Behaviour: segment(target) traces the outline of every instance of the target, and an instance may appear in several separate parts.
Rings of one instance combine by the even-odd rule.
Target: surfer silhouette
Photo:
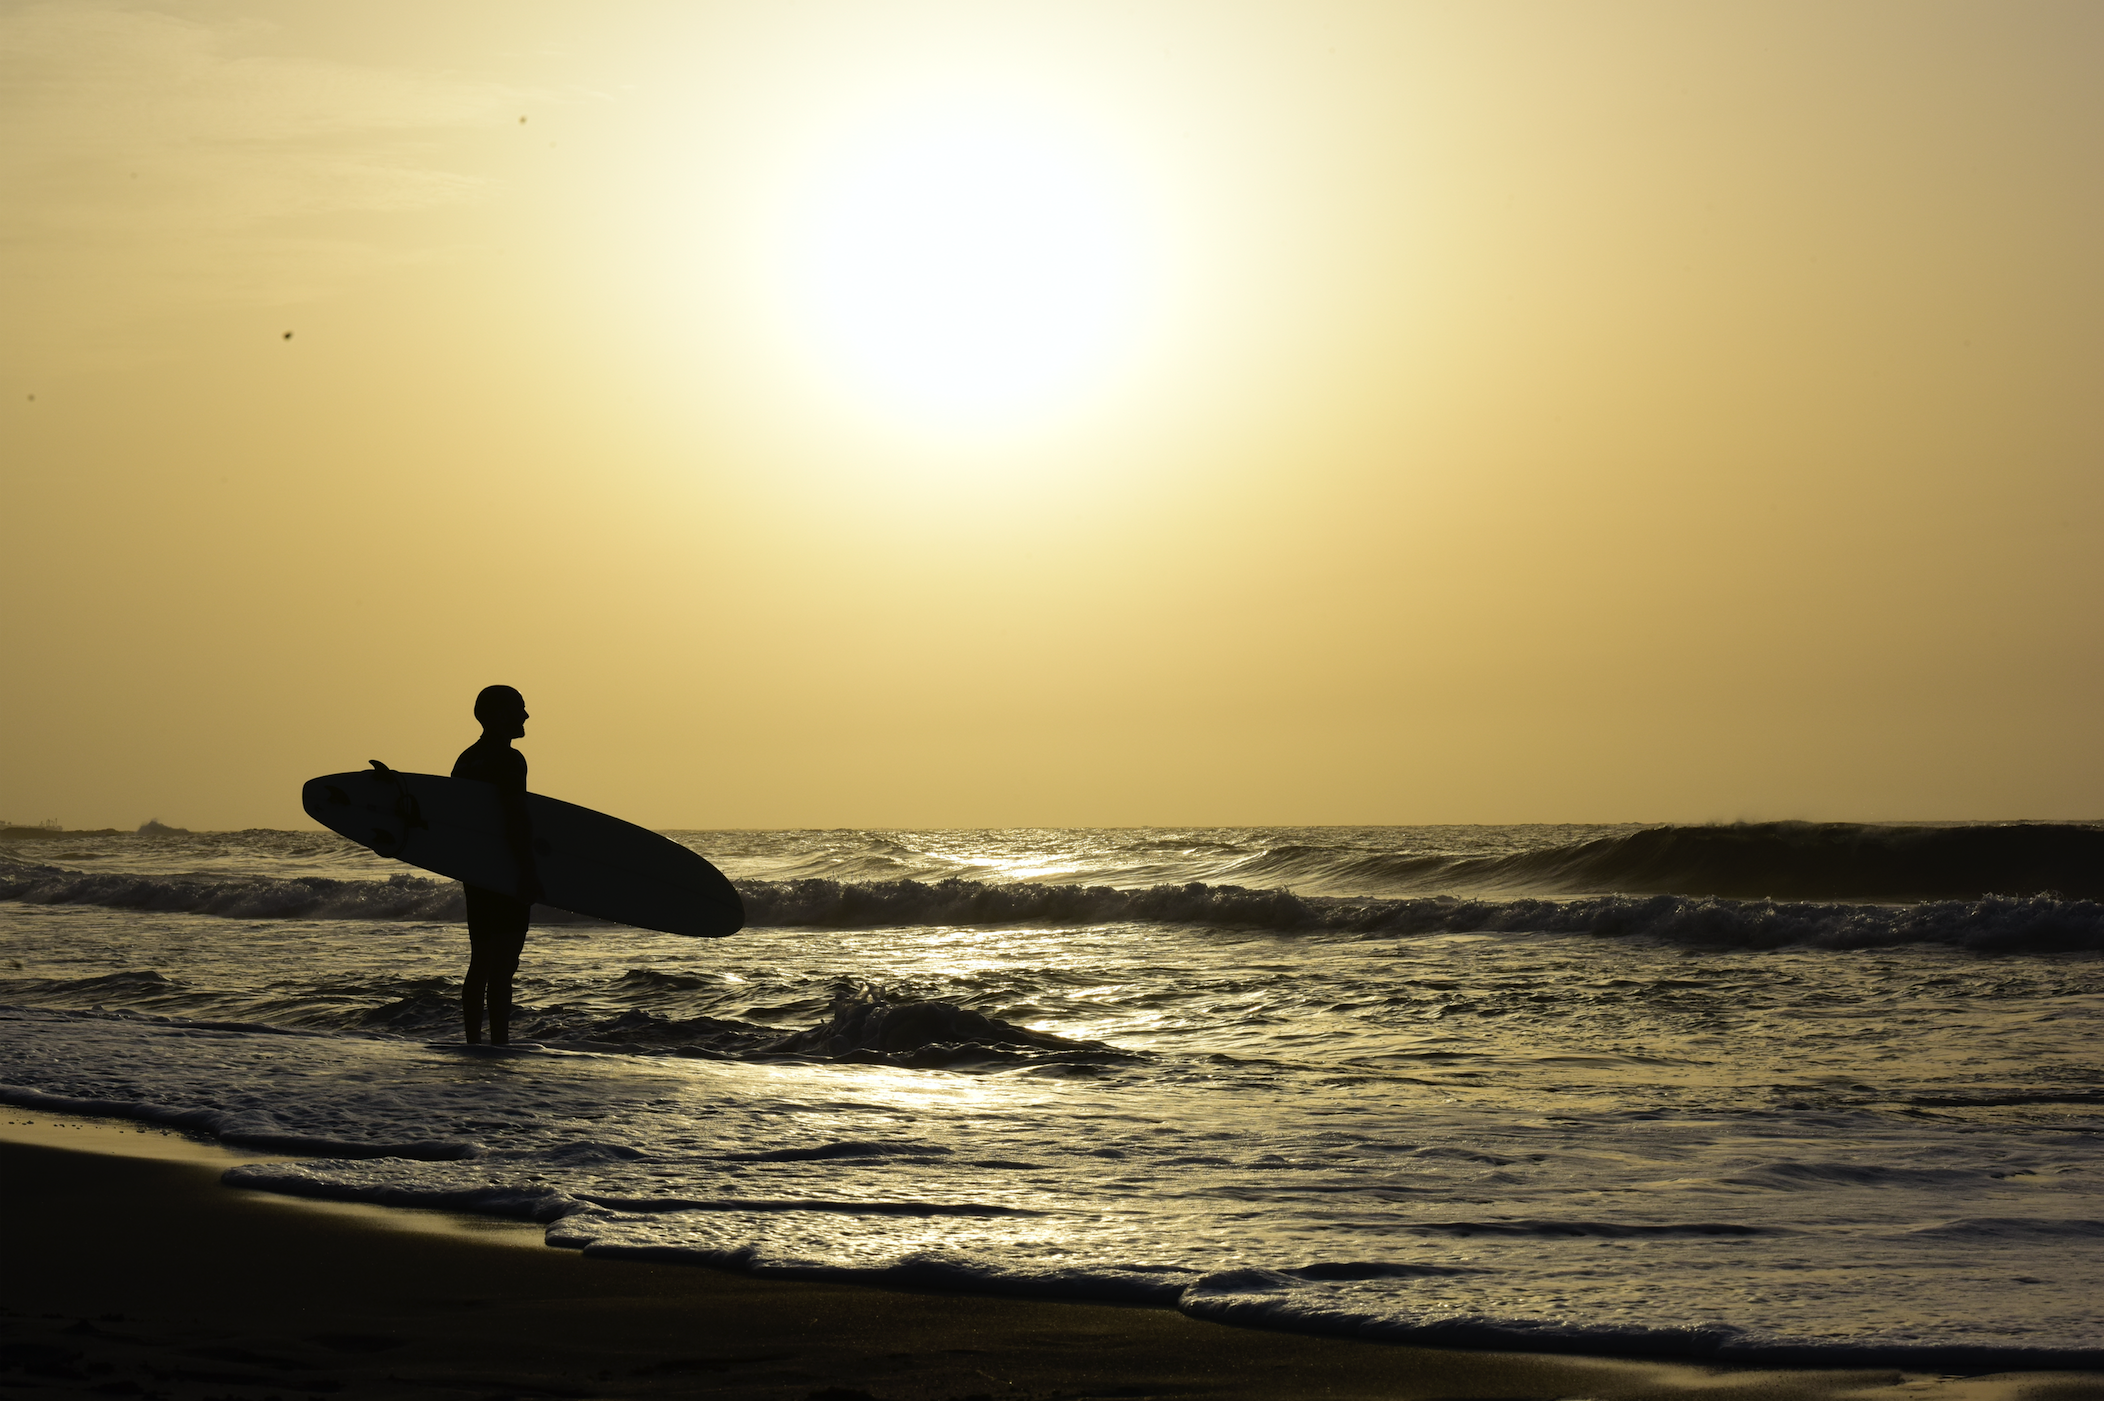
[[[529,926],[532,901],[542,895],[531,846],[531,828],[526,806],[528,766],[525,757],[510,746],[512,740],[523,737],[528,714],[521,693],[507,685],[486,686],[475,698],[473,713],[482,727],[481,737],[458,757],[450,776],[492,783],[499,791],[506,837],[522,876],[517,894],[468,885],[464,888],[471,957],[461,995],[466,1042],[480,1044],[486,1005],[491,1043],[507,1045],[512,984]]]

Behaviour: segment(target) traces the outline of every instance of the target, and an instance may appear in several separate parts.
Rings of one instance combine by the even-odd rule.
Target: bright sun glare
[[[1077,134],[1040,120],[981,108],[927,112],[862,129],[815,170],[795,216],[786,269],[799,323],[832,367],[885,406],[919,420],[962,425],[1004,421],[1051,409],[1113,373],[1136,335],[1147,283],[1143,222],[1113,163]]]

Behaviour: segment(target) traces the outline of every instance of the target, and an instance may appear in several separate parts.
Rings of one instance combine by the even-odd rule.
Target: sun
[[[1146,308],[1149,276],[1145,219],[1116,159],[1084,133],[1040,116],[978,103],[917,110],[861,126],[814,164],[794,206],[780,270],[799,338],[829,373],[882,407],[929,423],[979,425],[1030,417],[1071,401],[1115,374],[1130,352]]]

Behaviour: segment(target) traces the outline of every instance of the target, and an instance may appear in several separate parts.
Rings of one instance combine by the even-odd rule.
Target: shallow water
[[[554,1243],[795,1272],[1160,1302],[1208,1316],[1379,1336],[1803,1360],[2092,1365],[2104,1272],[2102,912],[2095,903],[2020,890],[1905,903],[1887,887],[1793,904],[1705,894],[1765,861],[1774,880],[1835,882],[1835,849],[1863,851],[1866,888],[1904,877],[1924,838],[1909,829],[1694,829],[1680,874],[1656,856],[1674,843],[1621,827],[1105,832],[681,834],[740,881],[760,925],[726,941],[695,941],[567,919],[534,931],[514,1031],[547,1049],[480,1053],[449,1046],[464,942],[453,891],[325,835],[267,832],[24,842],[0,863],[0,1098],[162,1120],[313,1160],[237,1169],[245,1185],[394,1204],[451,1206],[545,1220]],[[1945,873],[1955,848],[2007,874],[2011,848],[2079,866],[2095,828],[1931,829]]]

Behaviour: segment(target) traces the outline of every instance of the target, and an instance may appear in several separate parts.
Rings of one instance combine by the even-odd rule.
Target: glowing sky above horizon
[[[1439,4],[453,3],[193,2],[0,8],[0,547],[7,561],[0,817],[74,825],[298,825],[298,780],[366,760],[440,770],[470,737],[466,700],[493,679],[528,693],[537,787],[659,826],[997,825],[2097,816],[2100,681],[2104,157],[2103,10],[2075,3]]]

